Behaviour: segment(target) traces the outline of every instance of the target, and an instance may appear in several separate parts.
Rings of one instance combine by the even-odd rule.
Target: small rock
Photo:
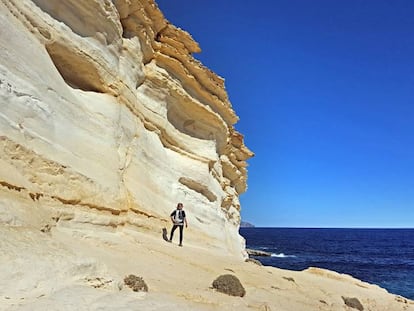
[[[130,287],[134,292],[141,291],[148,292],[148,287],[142,277],[139,277],[131,274],[131,275],[128,276],[124,278],[124,283]]]
[[[222,275],[217,278],[217,279],[213,281],[212,287],[218,291],[227,295],[243,297],[246,293],[245,289],[244,288],[240,282],[238,278],[233,275],[229,274],[225,274],[227,275]]]
[[[48,224],[45,225],[39,230],[44,233],[49,233],[51,230],[51,226]]]
[[[363,311],[364,309],[364,307],[363,306],[357,298],[353,298],[345,297],[342,296],[342,298],[345,304],[346,305],[351,308],[358,309],[356,310]]]
[[[247,252],[249,256],[263,256],[268,257],[272,255],[271,253],[263,251],[250,249],[246,249],[246,253]]]

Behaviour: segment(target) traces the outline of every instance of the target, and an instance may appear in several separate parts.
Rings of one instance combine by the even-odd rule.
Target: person
[[[173,224],[170,235],[169,242],[172,242],[174,232],[178,227],[180,231],[179,242],[179,246],[182,246],[183,236],[183,231],[184,223],[187,228],[189,226],[188,225],[185,212],[183,209],[183,205],[182,203],[178,203],[176,208],[170,215],[171,220]]]

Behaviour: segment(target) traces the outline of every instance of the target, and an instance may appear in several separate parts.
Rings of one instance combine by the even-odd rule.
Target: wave
[[[271,257],[284,258],[296,258],[296,256],[294,255],[287,255],[283,253],[279,253],[279,254],[272,253],[271,256]]]

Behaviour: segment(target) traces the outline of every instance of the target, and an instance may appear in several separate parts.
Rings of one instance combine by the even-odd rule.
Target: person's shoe
[[[179,246],[182,247],[183,246],[180,242]]]
[[[167,242],[172,243],[172,240],[170,239],[168,239]]]

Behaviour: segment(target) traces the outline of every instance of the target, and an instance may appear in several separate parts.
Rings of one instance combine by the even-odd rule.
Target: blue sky
[[[203,52],[194,56],[226,80],[226,85],[233,107],[241,119],[235,126],[245,137],[245,143],[257,155],[249,161],[248,191],[241,196],[242,218],[258,226],[281,227],[414,227],[414,1],[408,0],[312,0],[267,0],[261,1],[241,0],[157,0],[160,8],[172,23],[188,31],[199,44]]]

